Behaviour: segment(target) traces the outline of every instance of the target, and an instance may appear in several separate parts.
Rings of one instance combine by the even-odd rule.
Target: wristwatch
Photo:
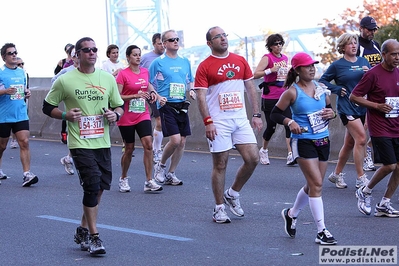
[[[120,116],[121,116],[118,112],[114,111],[114,113],[115,113],[117,117],[116,121],[119,121],[120,120]]]
[[[253,117],[261,118],[261,114],[259,113],[255,113],[257,114],[253,114]]]

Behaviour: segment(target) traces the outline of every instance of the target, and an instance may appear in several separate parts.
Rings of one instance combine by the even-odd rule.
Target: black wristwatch
[[[114,111],[114,113],[115,113],[117,117],[116,121],[119,121],[120,120],[120,116],[121,116],[118,112]]]
[[[259,113],[255,113],[257,114],[253,114],[253,117],[261,118],[261,114]]]

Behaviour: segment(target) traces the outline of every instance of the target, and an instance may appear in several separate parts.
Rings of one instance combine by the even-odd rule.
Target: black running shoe
[[[326,229],[323,229],[323,231],[317,234],[315,241],[317,243],[323,245],[335,245],[337,242],[330,232]]]
[[[74,234],[74,239],[75,243],[80,244],[81,250],[83,251],[87,251],[89,248],[89,232],[87,228],[84,228],[80,226],[78,227],[77,227],[75,235]]]
[[[290,218],[288,214],[289,208],[287,208],[282,210],[281,214],[283,218],[285,223],[285,227],[284,227],[286,234],[292,238],[294,238],[296,233],[296,218]]]

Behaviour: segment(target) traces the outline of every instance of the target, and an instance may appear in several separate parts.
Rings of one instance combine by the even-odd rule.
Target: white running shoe
[[[259,150],[260,162],[261,164],[265,165],[269,165],[270,163],[268,155],[268,149],[263,149],[263,147]]]
[[[18,143],[16,139],[11,139],[10,143],[10,147],[11,149],[15,149],[18,148]]]
[[[338,175],[333,172],[329,175],[328,179],[330,182],[335,183],[336,187],[342,189],[347,187],[347,185],[344,180],[344,177],[342,177],[346,174],[342,173],[339,173]]]
[[[161,164],[159,161],[154,167],[154,179],[159,183],[163,184],[165,181],[165,175],[166,165],[161,165]]]
[[[296,164],[296,162],[293,157],[292,152],[289,152],[287,158],[287,160],[286,165],[287,165],[291,166]]]
[[[163,151],[161,150],[156,150],[158,151],[153,151],[153,162],[156,163],[157,163],[161,160]]]
[[[129,187],[128,178],[130,177],[126,177],[124,178],[120,177],[119,180],[119,191],[123,193],[128,192],[132,191],[131,190],[130,185]]]
[[[60,160],[61,163],[64,167],[66,172],[70,175],[74,175],[73,162],[72,158],[71,157],[67,155],[67,156],[62,157]]]
[[[356,188],[361,188],[359,187],[367,186],[369,182],[369,179],[367,179],[367,175],[365,174],[364,173],[361,177],[356,179]]]
[[[235,215],[239,217],[243,217],[244,216],[244,212],[240,204],[239,196],[235,197],[229,195],[228,191],[227,189],[224,193],[224,202],[230,207],[230,211]]]
[[[144,192],[156,192],[161,191],[163,190],[162,186],[158,185],[154,179],[152,179],[148,181],[145,181],[144,188]]]
[[[231,221],[226,212],[224,208],[221,207],[217,209],[215,208],[213,212],[213,221],[217,223],[230,223]]]
[[[165,185],[172,185],[174,186],[183,185],[183,181],[177,178],[174,172],[170,172],[166,175],[165,180]]]

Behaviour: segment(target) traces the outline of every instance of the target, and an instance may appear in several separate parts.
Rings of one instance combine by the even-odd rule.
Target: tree
[[[368,16],[372,16],[377,22],[380,28],[377,32],[375,38],[380,44],[385,40],[389,38],[397,38],[399,41],[399,25],[398,21],[399,9],[399,0],[386,1],[388,0],[363,0],[363,7],[358,7],[354,10],[348,8],[340,14],[340,18],[331,20],[327,19],[324,19],[325,26],[322,29],[322,33],[326,40],[326,44],[322,47],[325,52],[318,54],[321,58],[321,62],[325,64],[335,61],[339,56],[339,55],[336,49],[336,41],[344,32],[358,32],[361,18]]]

